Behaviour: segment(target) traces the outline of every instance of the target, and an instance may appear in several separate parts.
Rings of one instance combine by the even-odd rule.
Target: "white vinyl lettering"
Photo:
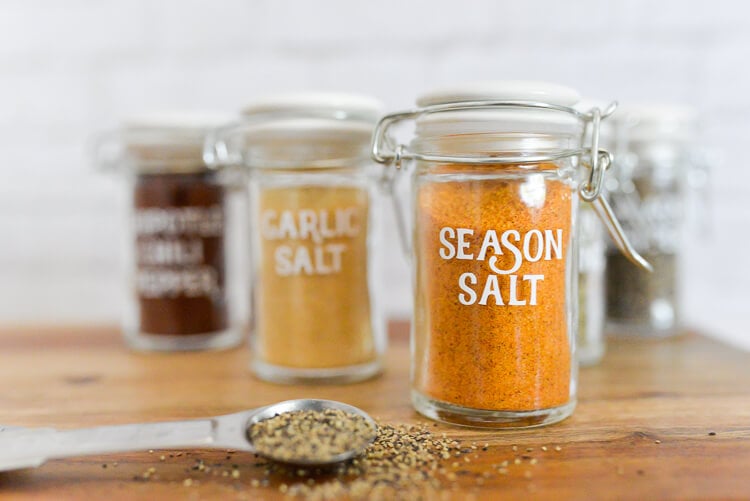
[[[523,232],[513,229],[500,230],[488,229],[482,234],[476,234],[472,228],[460,228],[442,227],[438,234],[439,247],[438,254],[443,260],[486,261],[486,273],[478,274],[479,266],[471,267],[475,271],[461,273],[458,279],[458,302],[463,305],[518,307],[539,305],[539,292],[545,279],[543,262],[565,259],[565,248],[564,233],[562,229],[533,229]],[[541,263],[533,268],[536,273],[530,274],[517,274],[524,263]]]
[[[282,241],[274,250],[275,273],[280,276],[311,275],[329,275],[341,272],[349,245],[347,241],[359,235],[364,209],[356,207],[345,207],[331,210],[327,209],[316,210],[306,209],[276,211],[271,209],[263,211],[260,216],[261,234],[264,239],[271,241],[277,240]]]

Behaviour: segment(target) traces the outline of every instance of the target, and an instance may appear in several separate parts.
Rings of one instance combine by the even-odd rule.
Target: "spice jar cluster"
[[[677,332],[676,269],[663,257],[677,254],[675,220],[648,210],[666,195],[679,202],[687,133],[671,134],[656,126],[663,117],[633,112],[618,120],[614,105],[584,106],[575,91],[559,85],[535,82],[496,82],[461,86],[423,94],[412,111],[385,114],[378,100],[360,95],[307,93],[277,96],[254,102],[232,117],[163,115],[136,118],[101,138],[95,160],[126,178],[128,300],[122,325],[127,343],[135,349],[170,351],[227,348],[241,344],[249,330],[252,350],[251,369],[258,378],[279,383],[348,383],[374,377],[382,370],[387,337],[381,297],[385,289],[382,267],[386,252],[397,252],[398,245],[383,246],[382,215],[392,200],[412,269],[413,295],[411,374],[412,401],[417,411],[432,419],[465,425],[497,428],[539,426],[569,417],[576,404],[578,361],[594,363],[602,357],[605,322],[621,333],[658,334]],[[402,145],[394,131],[406,121],[414,123],[413,138]],[[411,193],[406,205],[397,198],[398,183],[408,183]],[[604,242],[604,227],[612,233],[614,244]],[[657,265],[652,279],[647,260]]]

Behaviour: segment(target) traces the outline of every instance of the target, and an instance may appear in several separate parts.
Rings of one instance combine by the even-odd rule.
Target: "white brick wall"
[[[495,0],[430,1],[272,0],[259,1],[135,0],[6,0],[0,3],[0,140],[4,176],[0,188],[0,304],[0,323],[112,321],[117,315],[118,284],[116,266],[120,234],[116,226],[115,183],[92,172],[85,157],[85,143],[95,131],[115,124],[121,115],[154,108],[216,108],[230,111],[261,93],[303,89],[352,90],[378,95],[391,108],[407,107],[424,88],[465,80],[499,78],[540,78],[570,84],[589,96],[603,98],[680,101],[695,105],[705,114],[705,143],[722,154],[724,161],[714,166],[712,230],[687,248],[687,310],[692,324],[750,348],[745,316],[750,267],[742,257],[749,245],[750,210],[743,183],[750,183],[750,172],[741,161],[750,127],[750,4],[740,1],[638,0],[561,2],[554,0],[499,2]],[[403,259],[394,248],[387,267],[388,311],[397,316],[408,312],[408,287]]]

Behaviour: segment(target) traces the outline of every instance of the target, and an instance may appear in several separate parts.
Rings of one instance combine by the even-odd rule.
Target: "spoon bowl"
[[[264,454],[255,450],[256,453],[266,458],[279,462],[302,466],[326,466],[346,461],[360,455],[375,439],[377,435],[377,425],[370,415],[358,408],[338,401],[315,399],[297,399],[277,403],[256,410],[249,418],[247,424],[247,440],[254,449],[249,432],[253,425],[281,414],[298,411],[315,411],[320,412],[331,409],[339,410],[362,417],[369,423],[372,431],[371,436],[365,437],[366,441],[360,448],[348,450],[325,459],[296,458],[290,459],[277,454]]]

